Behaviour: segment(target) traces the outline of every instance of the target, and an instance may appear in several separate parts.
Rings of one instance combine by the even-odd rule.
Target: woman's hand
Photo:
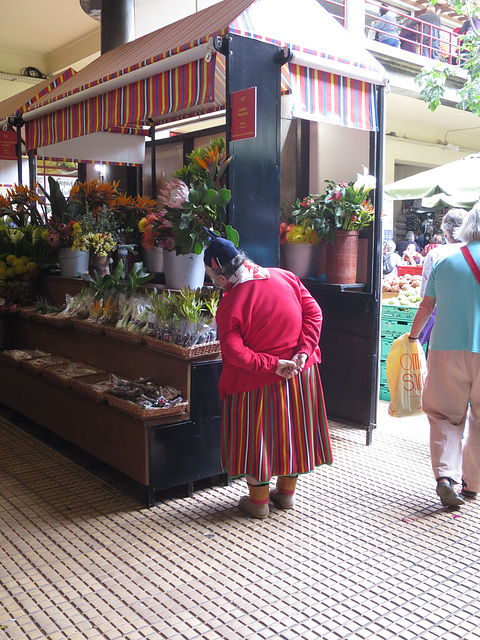
[[[276,374],[287,379],[293,378],[298,372],[296,362],[293,360],[286,360],[280,359],[278,367],[276,371]]]
[[[304,369],[306,362],[308,358],[307,354],[303,353],[297,353],[292,358],[296,365],[297,370],[297,374],[298,373]]]

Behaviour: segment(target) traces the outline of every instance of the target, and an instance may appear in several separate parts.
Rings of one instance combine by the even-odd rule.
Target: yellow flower
[[[11,264],[14,259],[15,261],[15,256],[11,254],[7,256],[6,260],[7,264]]]
[[[46,241],[50,235],[48,230],[44,230],[41,235],[41,238]]]
[[[146,217],[144,217],[139,221],[138,225],[140,232],[143,233],[148,225],[148,223]]]

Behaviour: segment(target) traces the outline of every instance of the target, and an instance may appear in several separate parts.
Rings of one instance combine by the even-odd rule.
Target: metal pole
[[[149,130],[149,134],[151,138],[151,171],[152,175],[151,192],[151,198],[156,201],[157,197],[156,172],[156,144],[155,125],[152,125]]]
[[[22,138],[21,134],[22,130],[22,126],[18,124],[16,128],[17,140],[17,161],[18,181],[19,185],[23,183],[22,168]]]

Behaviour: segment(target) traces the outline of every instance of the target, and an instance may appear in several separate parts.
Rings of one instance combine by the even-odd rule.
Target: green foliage
[[[173,174],[174,179],[181,180],[188,188],[188,198],[179,206],[170,206],[167,201],[165,208],[166,212],[165,219],[172,225],[174,241],[177,254],[200,253],[209,242],[209,237],[205,228],[232,241],[238,247],[239,233],[226,223],[227,217],[227,206],[231,198],[231,191],[225,188],[226,178],[225,172],[232,158],[226,156],[225,139],[219,138],[211,141],[209,146],[192,151],[187,157],[188,164]]]
[[[462,59],[461,68],[466,71],[467,77],[463,86],[459,91],[460,98],[457,107],[463,110],[469,111],[480,117],[480,33],[468,32],[462,38],[460,47]],[[421,88],[421,96],[431,111],[435,111],[445,94],[445,88],[448,77],[456,75],[457,68],[444,63],[439,63],[431,67],[426,67],[416,76],[415,81]],[[453,7],[460,16],[480,16],[480,7],[469,0],[447,0],[448,4]],[[438,0],[430,0],[431,4],[435,5]]]
[[[444,95],[447,78],[455,75],[455,69],[449,65],[443,63],[439,63],[429,68],[423,68],[421,72],[415,77],[415,82],[421,87],[420,95],[432,112],[441,104],[441,100]]]
[[[120,260],[112,274],[100,275],[95,271],[93,278],[90,274],[81,274],[82,279],[86,284],[93,295],[95,299],[111,297],[117,297],[122,293],[130,294],[136,291],[142,285],[154,278],[154,274],[149,274],[144,270],[143,263],[135,263],[131,270],[125,279],[122,278],[123,272],[123,262]]]

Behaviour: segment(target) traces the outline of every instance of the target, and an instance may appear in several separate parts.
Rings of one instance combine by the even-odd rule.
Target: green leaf
[[[226,225],[225,230],[226,228],[226,238],[231,241],[234,245],[236,247],[238,247],[239,243],[239,235],[238,231],[234,229],[231,225]]]

